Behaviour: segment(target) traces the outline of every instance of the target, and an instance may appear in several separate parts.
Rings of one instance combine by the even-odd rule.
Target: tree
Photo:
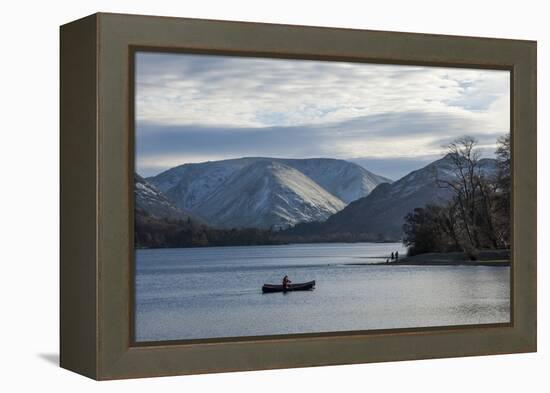
[[[501,243],[508,248],[510,244],[511,228],[510,224],[511,222],[511,147],[510,134],[505,135],[497,140],[497,148],[495,152],[497,161],[498,171],[495,190],[495,213],[496,229]]]
[[[410,256],[423,253],[440,251],[444,241],[442,237],[441,226],[441,207],[434,205],[428,205],[423,208],[416,208],[411,212],[406,215],[403,229],[405,236],[403,242],[408,248],[408,255]]]
[[[492,173],[490,166],[486,168],[480,158],[476,139],[467,136],[459,138],[448,145],[446,154],[448,165],[438,172],[437,168],[434,174],[436,183],[441,187],[449,190],[453,196],[446,205],[430,205],[423,208],[416,209],[405,217],[405,242],[411,255],[424,252],[463,250],[471,259],[476,259],[479,249],[509,248],[510,228],[510,135],[499,138],[496,153],[498,170],[496,174]]]
[[[439,186],[450,190],[453,194],[453,200],[456,204],[457,214],[456,241],[471,258],[475,258],[477,251],[481,248],[499,248],[499,243],[495,228],[493,213],[494,207],[494,184],[488,175],[483,171],[476,139],[469,136],[464,136],[450,143],[447,148],[450,165],[451,176],[436,176],[436,180]]]
[[[463,246],[466,250],[471,249],[475,249],[479,247],[479,238],[474,224],[477,218],[476,216],[475,201],[477,194],[477,187],[475,179],[478,172],[479,153],[474,148],[477,142],[474,138],[468,136],[464,136],[450,143],[447,148],[453,176],[449,177],[439,177],[436,172],[436,181],[439,186],[450,190],[454,193],[454,197],[457,203],[462,225],[462,231],[465,235],[465,241],[462,241]]]

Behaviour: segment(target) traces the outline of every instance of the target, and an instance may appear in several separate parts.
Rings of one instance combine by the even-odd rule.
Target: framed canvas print
[[[526,41],[110,14],[96,14],[61,27],[61,366],[96,379],[109,379],[536,351],[536,42]]]

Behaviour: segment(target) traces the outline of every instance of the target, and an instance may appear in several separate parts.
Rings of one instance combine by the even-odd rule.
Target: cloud
[[[434,157],[442,153],[445,145],[455,138],[466,134],[475,135],[482,145],[493,144],[504,131],[489,129],[489,133],[478,130],[480,121],[452,113],[401,112],[372,115],[339,122],[293,126],[263,127],[222,127],[202,125],[168,125],[152,123],[143,123],[138,126],[136,134],[137,158],[137,168],[140,173],[149,175],[174,166],[190,162],[199,162],[247,156],[262,156],[296,158],[328,157],[346,159],[364,158],[368,157],[378,160],[388,158],[413,158],[417,161],[423,161],[422,157]]]
[[[442,153],[441,143],[468,133],[484,141],[509,131],[509,73],[505,71],[295,60],[141,52],[137,54],[136,77],[137,169],[147,175],[181,163],[246,156],[364,158],[378,159],[428,157]]]

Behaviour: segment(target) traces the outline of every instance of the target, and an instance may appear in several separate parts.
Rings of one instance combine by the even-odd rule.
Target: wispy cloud
[[[432,156],[441,152],[440,142],[467,133],[484,140],[509,131],[509,72],[496,71],[292,60],[178,54],[138,53],[137,58],[136,103],[137,137],[137,170],[147,175],[181,163],[246,156],[307,157],[363,158],[382,159]]]

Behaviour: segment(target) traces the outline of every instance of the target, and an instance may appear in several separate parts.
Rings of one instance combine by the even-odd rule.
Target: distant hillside
[[[351,203],[341,211],[333,215],[324,222],[308,223],[300,224],[290,229],[280,233],[280,239],[290,241],[350,240],[399,240],[402,236],[402,229],[405,215],[415,208],[424,206],[429,203],[443,202],[452,198],[449,190],[439,187],[436,182],[435,173],[442,179],[452,177],[451,164],[449,155],[407,175],[393,183],[381,184],[367,196]],[[492,159],[484,159],[479,162],[483,170],[488,173],[496,173],[496,161]]]
[[[194,247],[248,245],[277,244],[276,240],[272,239],[272,232],[253,228],[235,230],[226,230],[213,228],[205,224],[203,220],[178,208],[160,191],[140,176],[135,173],[134,194],[135,198],[134,221],[134,242],[136,248]]]
[[[149,216],[157,218],[186,219],[189,215],[181,209],[177,207],[159,190],[139,175],[135,173],[134,180],[134,198],[135,210],[138,212],[147,214]]]

